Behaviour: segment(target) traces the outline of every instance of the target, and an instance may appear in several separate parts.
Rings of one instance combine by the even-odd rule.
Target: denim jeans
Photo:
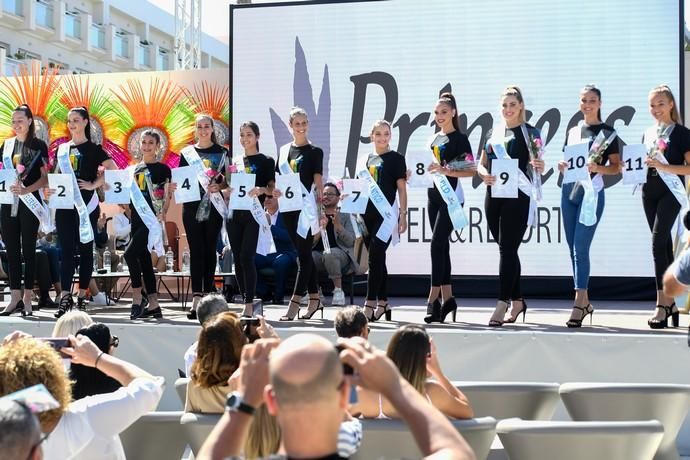
[[[569,183],[562,186],[561,208],[566,239],[568,244],[573,269],[574,283],[575,289],[587,289],[590,273],[590,260],[589,253],[594,234],[602,216],[605,202],[605,196],[603,188],[598,194],[597,208],[596,212],[597,222],[591,226],[585,226],[578,221],[584,194],[584,190],[580,185],[574,190],[576,183]]]

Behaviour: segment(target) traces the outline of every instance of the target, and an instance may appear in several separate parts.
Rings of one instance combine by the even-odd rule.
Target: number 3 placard
[[[367,187],[364,181],[360,179],[343,179],[343,195],[346,195],[341,204],[341,212],[352,214],[363,214],[365,213],[368,201]]]
[[[177,185],[174,195],[176,203],[180,204],[189,202],[200,201],[200,195],[197,174],[198,169],[194,166],[185,166],[176,168],[171,171],[172,175],[171,181]]]
[[[285,212],[301,210],[303,205],[302,190],[299,175],[294,173],[292,174],[281,174],[276,177],[276,188],[280,190],[282,194],[278,201],[280,212]]]
[[[252,199],[249,195],[249,192],[255,187],[256,174],[239,173],[231,174],[230,185],[232,192],[230,195],[229,208],[236,210],[252,210]]]
[[[67,174],[48,174],[49,189],[54,190],[49,199],[49,207],[52,209],[72,209],[74,205],[73,185],[72,176]]]
[[[586,180],[589,173],[587,166],[587,160],[589,152],[589,143],[579,143],[581,144],[569,145],[564,148],[564,159],[568,164],[564,172],[563,182],[564,184]]]
[[[491,174],[496,177],[496,182],[491,188],[491,196],[494,198],[518,198],[518,159],[507,159],[505,160],[492,160],[491,165]]]
[[[129,168],[124,170],[105,170],[105,182],[107,185],[105,192],[105,202],[111,204],[128,204],[130,201],[130,190],[132,178],[132,172]]]
[[[11,186],[17,182],[17,173],[13,170],[6,170],[2,169],[4,170],[0,170],[0,204],[13,204],[13,193],[9,191]]]

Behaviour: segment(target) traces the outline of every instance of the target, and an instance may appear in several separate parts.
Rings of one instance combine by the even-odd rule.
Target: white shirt
[[[45,460],[125,460],[125,454],[118,435],[143,415],[155,410],[163,394],[164,379],[160,376],[154,379],[146,378],[135,378],[129,385],[110,393],[86,397],[71,403],[56,427],[43,444],[43,455]]]
[[[197,351],[198,341],[196,341],[186,350],[184,354],[185,370],[186,377],[191,377],[191,370],[197,356]]]

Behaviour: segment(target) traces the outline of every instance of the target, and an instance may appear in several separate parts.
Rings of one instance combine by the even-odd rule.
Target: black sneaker
[[[78,297],[77,302],[77,306],[78,310],[86,312],[88,303],[86,297]]]
[[[55,318],[59,318],[63,316],[67,311],[71,311],[74,305],[74,302],[71,295],[66,295],[61,298],[59,303],[57,312],[53,313]]]
[[[154,318],[159,319],[163,318],[162,312],[160,307],[159,307],[155,309],[144,309],[143,313],[138,317],[141,318],[149,318],[153,317]]]
[[[144,311],[144,310],[141,305],[137,304],[133,304],[131,308],[130,319],[133,320],[137,319],[141,317]]]

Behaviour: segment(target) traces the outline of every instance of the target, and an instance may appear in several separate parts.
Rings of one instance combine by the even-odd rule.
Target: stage
[[[486,325],[496,303],[489,299],[459,299],[458,323],[433,324],[427,328],[437,345],[443,369],[451,380],[476,381],[579,382],[591,381],[608,382],[690,383],[690,350],[687,336],[689,317],[681,314],[681,327],[676,329],[650,330],[646,322],[652,311],[653,302],[594,302],[595,311],[592,327],[587,320],[581,329],[568,329],[565,325],[571,306],[571,301],[528,299],[529,307],[524,324],[520,322],[500,328],[490,328]],[[155,374],[164,376],[168,384],[159,408],[163,410],[180,410],[181,406],[172,384],[177,377],[177,368],[183,368],[183,352],[195,339],[199,329],[198,321],[188,321],[179,303],[162,302],[165,319],[129,321],[129,305],[123,299],[118,305],[90,310],[93,319],[108,324],[113,334],[120,336],[120,345],[116,353]],[[392,322],[373,322],[370,341],[384,350],[391,335],[400,324],[423,323],[425,307],[421,298],[394,298],[391,303],[393,307]],[[288,307],[265,305],[265,315],[282,337],[303,332],[311,332],[334,338],[333,319],[338,307],[326,307],[323,320],[319,318],[305,321],[278,322]],[[52,310],[46,310],[27,320],[17,316],[0,318],[0,334],[4,335],[17,329],[39,336],[50,335],[55,321]],[[690,422],[686,421],[679,436],[679,448],[682,455],[690,455]],[[559,406],[553,419],[569,419],[563,406]],[[241,305],[232,305],[239,311]]]

